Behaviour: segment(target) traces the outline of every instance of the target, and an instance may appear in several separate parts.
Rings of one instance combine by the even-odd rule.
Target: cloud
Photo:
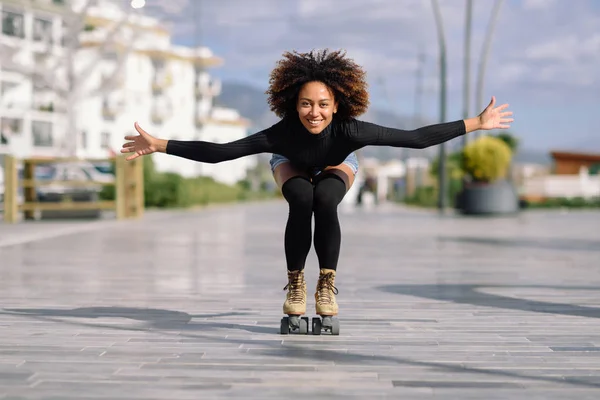
[[[525,0],[523,3],[523,8],[527,10],[531,10],[550,9],[555,6],[557,1],[555,0]]]
[[[172,17],[176,40],[183,40],[193,32],[198,32],[203,43],[213,43],[220,47],[224,57],[251,58],[250,64],[269,70],[282,50],[330,47],[352,49],[355,59],[364,59],[376,75],[388,73],[391,66],[414,66],[417,53],[422,51],[430,62],[435,62],[438,52],[436,31],[430,2],[418,0],[372,0],[367,4],[362,0],[300,0],[292,2],[282,2],[278,0],[222,0],[218,1],[198,0],[176,0],[176,10],[184,10]],[[517,84],[536,75],[536,70],[525,66],[542,62],[556,69],[568,69],[581,63],[597,70],[600,54],[600,12],[591,5],[594,0],[583,0],[575,2],[559,2],[551,0],[523,0],[519,2],[504,2],[493,42],[489,70],[497,72],[504,79],[497,84]],[[440,0],[448,46],[448,59],[453,75],[460,76],[463,56],[464,3],[451,0]],[[472,62],[477,63],[490,11],[490,3],[474,2],[472,49]],[[162,0],[147,0],[148,8],[156,11]],[[501,71],[509,66],[512,72]]]

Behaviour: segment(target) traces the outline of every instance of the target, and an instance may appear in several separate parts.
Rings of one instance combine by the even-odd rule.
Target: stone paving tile
[[[0,225],[0,399],[270,399],[295,396],[329,399],[571,399],[597,398],[600,387],[600,291],[600,251],[599,212],[561,213],[530,211],[516,218],[483,219],[440,216],[430,212],[391,206],[362,210],[342,209],[340,215],[344,237],[338,277],[341,336],[279,335],[278,330],[286,280],[282,247],[286,208],[281,202],[209,208],[197,211],[151,212],[143,220],[120,223],[108,220],[93,222],[26,223],[14,226]],[[312,297],[317,275],[316,258],[312,252],[306,264],[310,318],[314,309]]]

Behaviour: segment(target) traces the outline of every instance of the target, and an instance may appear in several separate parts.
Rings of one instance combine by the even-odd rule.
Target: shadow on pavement
[[[122,318],[150,323],[144,328],[132,328],[131,330],[145,331],[154,329],[175,330],[188,330],[199,329],[203,330],[218,329],[240,329],[255,333],[273,333],[273,329],[265,327],[208,321],[200,321],[191,323],[192,319],[201,319],[251,315],[251,313],[243,312],[232,312],[213,314],[189,314],[184,312],[159,309],[120,307],[86,307],[88,308],[64,309],[4,309],[0,314],[9,315],[25,315],[46,317],[82,318],[86,319],[105,318]]]
[[[565,291],[573,291],[582,290],[599,291],[600,287],[582,286],[522,285],[492,285],[446,284],[440,285],[427,284],[423,285],[389,285],[378,287],[380,291],[396,294],[407,295],[436,300],[464,304],[514,310],[528,311],[553,314],[594,318],[600,318],[600,308],[589,307],[560,303],[554,303],[510,297],[482,292],[486,288],[512,288],[551,289]]]
[[[583,239],[541,238],[537,239],[527,238],[492,238],[457,236],[438,236],[437,240],[443,242],[450,242],[470,244],[518,248],[535,248],[547,250],[600,252],[600,241],[595,240]]]
[[[174,334],[177,338],[192,339],[204,342],[228,343],[238,347],[243,344],[252,343],[253,339],[246,340],[229,337],[217,337],[196,333],[192,334],[184,332],[180,328],[191,325],[183,322],[189,316],[190,320],[196,316],[177,311],[144,309],[112,307],[91,308],[68,310],[46,309],[4,309],[0,315],[22,316],[74,326],[125,331],[147,331],[158,326],[169,320],[148,318],[153,315],[175,317],[169,321],[179,321],[184,323],[162,328],[164,333],[169,333],[169,328],[175,330]],[[264,357],[297,358],[310,360],[329,361],[342,365],[346,364],[359,365],[400,365],[432,368],[432,370],[450,373],[460,373],[477,374],[529,381],[548,382],[588,388],[600,388],[600,384],[595,377],[565,377],[535,376],[494,369],[474,368],[462,365],[452,365],[436,362],[421,361],[392,356],[344,353],[333,350],[308,348],[312,341],[282,343],[283,340],[269,340],[261,341],[261,345],[273,347],[266,351],[258,349],[251,353]],[[87,322],[58,319],[53,317],[100,318],[104,316],[111,317],[117,316],[151,322],[150,326],[145,329]],[[226,323],[205,322],[197,324],[197,329],[204,331],[208,328],[222,328],[239,329],[259,333],[279,333],[274,328]],[[525,383],[510,381],[512,382],[490,382],[491,386],[506,387],[512,383],[513,387],[526,387]],[[200,316],[209,318],[247,314],[233,312]],[[330,344],[335,347],[337,337]],[[431,381],[431,385],[435,385],[436,381]],[[470,382],[463,382],[467,387]]]

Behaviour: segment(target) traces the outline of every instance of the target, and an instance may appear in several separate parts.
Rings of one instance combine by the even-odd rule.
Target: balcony
[[[170,118],[171,114],[170,109],[167,107],[162,106],[158,104],[156,104],[152,106],[151,113],[151,119],[152,123],[159,125],[169,118]]]
[[[33,42],[42,44],[48,47],[52,46],[53,42],[52,21],[40,18],[35,18],[33,22]]]
[[[18,137],[22,136],[23,132],[23,118],[0,117],[0,145],[3,145],[7,147],[10,146],[11,140],[14,137]]]
[[[221,94],[221,81],[217,79],[214,79],[199,77],[196,82],[195,89],[196,98],[199,99],[206,97],[213,98]]]
[[[3,80],[0,84],[0,108],[7,110],[18,110],[23,111],[27,110],[30,106],[29,99],[23,89],[18,82],[7,81]]]
[[[152,82],[152,89],[154,94],[162,93],[166,89],[171,86],[173,82],[172,75],[169,71],[163,71],[157,71]]]
[[[64,100],[60,99],[57,94],[50,90],[40,90],[33,93],[32,109],[37,111],[49,113],[58,112],[62,112],[66,111],[66,108]]]
[[[114,121],[118,114],[119,109],[123,107],[122,101],[115,99],[107,98],[103,100],[102,111],[102,115],[105,121]]]

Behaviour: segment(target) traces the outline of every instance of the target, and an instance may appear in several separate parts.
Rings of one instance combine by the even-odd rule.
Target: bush
[[[504,178],[507,174],[512,158],[512,153],[510,147],[502,140],[498,138],[490,136],[483,136],[467,144],[464,150],[464,170],[475,182],[492,182],[498,179]]]
[[[143,157],[144,195],[144,201],[145,207],[168,208],[180,208],[217,203],[251,200],[267,199],[275,197],[275,193],[271,190],[252,191],[248,181],[243,180],[234,185],[220,183],[209,177],[203,177],[185,178],[175,173],[169,172],[160,172],[156,171],[152,157]],[[115,200],[115,187],[111,185],[104,187],[99,196],[104,200]]]
[[[217,203],[223,203],[257,199],[265,199],[274,197],[274,193],[267,191],[252,191],[248,182],[241,181],[233,186],[218,182],[210,177],[200,177],[186,178],[174,173],[156,171],[151,157],[144,158],[145,202],[146,207],[176,207],[180,208]]]
[[[410,196],[406,197],[404,201],[407,204],[411,205],[415,205],[425,207],[436,207],[438,200],[438,192],[436,188],[432,186],[423,186],[415,189],[414,193]]]
[[[597,198],[593,199],[585,199],[581,197],[577,197],[573,198],[549,198],[542,201],[536,202],[527,202],[527,208],[543,208],[547,209],[562,208],[577,209],[600,208],[600,199]]]

